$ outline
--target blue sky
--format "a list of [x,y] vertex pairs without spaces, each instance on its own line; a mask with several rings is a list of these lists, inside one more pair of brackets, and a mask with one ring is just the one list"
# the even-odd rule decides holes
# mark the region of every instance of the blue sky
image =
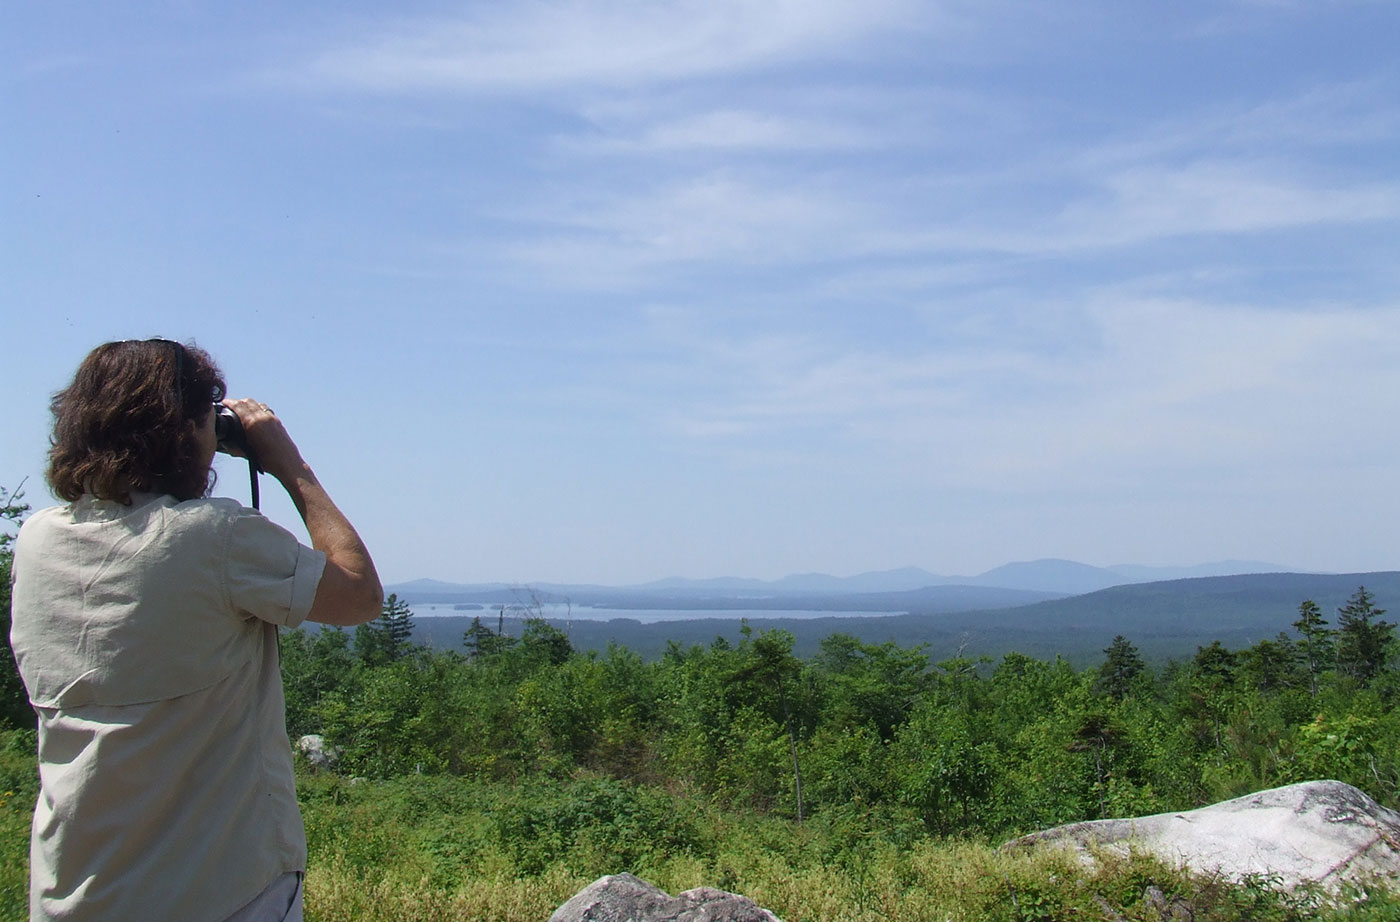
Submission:
[[[269,401],[371,545],[385,580],[635,582],[670,576],[841,574],[909,565],[963,575],[1031,557],[1168,565],[1241,558],[1330,571],[1396,569],[1400,555],[1400,58],[1400,9],[1388,2],[906,2],[883,0],[620,2],[226,4],[11,4],[0,32],[0,279],[6,354],[0,484],[27,478],[30,499],[42,505],[48,402],[89,348],[108,339],[161,335],[199,341],[221,361],[233,392]],[[218,492],[247,499],[246,473],[226,462]],[[294,523],[291,507],[264,483],[268,514]]]

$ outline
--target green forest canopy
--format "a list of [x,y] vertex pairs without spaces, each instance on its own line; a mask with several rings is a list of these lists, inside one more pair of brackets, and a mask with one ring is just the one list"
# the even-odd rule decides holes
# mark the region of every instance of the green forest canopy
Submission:
[[790,817],[838,814],[889,832],[1002,835],[1078,820],[1183,809],[1296,780],[1327,777],[1350,782],[1393,806],[1400,791],[1400,722],[1394,629],[1368,589],[1358,588],[1330,618],[1308,600],[1281,617],[1275,636],[1240,649],[1212,642],[1189,657],[1153,670],[1126,636],[1115,637],[1091,668],[1009,652],[996,662],[959,655],[931,663],[925,649],[829,634],[813,657],[796,657],[790,632],[743,627],[738,640],[670,647],[652,662],[621,646],[578,652],[559,628],[536,618],[515,638],[474,619],[464,640],[470,653],[405,645],[387,659],[367,637],[390,628],[389,617],[354,637],[345,631],[290,632],[282,646],[291,733],[323,733],[341,752],[343,772],[380,778],[408,772],[443,773],[499,780],[541,775],[564,779],[578,772],[696,792],[720,802]]

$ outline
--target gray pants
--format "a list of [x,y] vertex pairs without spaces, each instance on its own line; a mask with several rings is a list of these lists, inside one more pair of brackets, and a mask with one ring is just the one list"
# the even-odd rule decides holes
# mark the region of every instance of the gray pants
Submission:
[[227,918],[224,922],[303,922],[303,905],[302,874],[298,872],[288,872],[275,880],[256,897],[242,908]]

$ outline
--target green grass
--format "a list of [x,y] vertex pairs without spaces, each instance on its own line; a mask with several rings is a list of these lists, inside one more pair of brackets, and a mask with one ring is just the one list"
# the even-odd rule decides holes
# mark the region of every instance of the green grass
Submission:
[[887,817],[798,825],[784,819],[733,813],[690,797],[593,778],[515,786],[415,775],[356,784],[326,776],[302,779],[303,803],[312,849],[307,885],[307,918],[313,922],[474,919],[501,922],[543,922],[558,905],[600,875],[627,870],[673,894],[703,884],[746,894],[787,922],[1004,922],[1111,919],[1156,922],[1173,903],[1189,906],[1195,922],[1300,922],[1317,919],[1356,922],[1400,918],[1400,893],[1376,890],[1359,903],[1331,907],[1316,894],[1283,894],[1261,879],[1242,886],[1187,875],[1147,859],[1101,856],[1093,871],[1061,851],[1000,851],[988,842],[888,836]]
[[31,731],[0,731],[0,920],[20,920],[28,918],[28,851],[30,827],[38,784],[35,756],[35,734]]

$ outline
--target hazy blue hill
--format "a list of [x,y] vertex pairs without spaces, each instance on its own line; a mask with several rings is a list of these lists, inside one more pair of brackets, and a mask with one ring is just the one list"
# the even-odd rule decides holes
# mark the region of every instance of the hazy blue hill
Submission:
[[429,578],[421,578],[387,587],[387,591],[391,591],[399,594],[401,598],[407,595],[419,593],[446,594],[497,588],[503,588],[504,584],[495,583],[491,584],[471,585],[457,584]]
[[[535,598],[545,602],[569,600],[577,604],[611,607],[693,609],[732,607],[710,604],[716,599],[785,599],[787,603],[770,606],[794,610],[808,608],[807,599],[817,594],[843,595],[905,592],[935,587],[960,586],[1035,591],[1057,596],[1081,594],[1128,583],[1237,574],[1286,572],[1286,568],[1262,562],[1223,561],[1188,567],[1148,567],[1128,564],[1102,568],[1067,560],[1045,559],[1006,564],[975,576],[942,576],[917,567],[867,572],[844,578],[821,573],[793,574],[777,580],[724,577],[694,579],[675,577],[632,586],[571,585],[539,583],[523,586],[500,583],[458,584],[425,578],[386,587],[409,603],[435,603],[524,604]],[[824,604],[823,609],[841,608]]]
[[775,587],[781,590],[804,591],[814,590],[844,592],[893,592],[915,590],[949,583],[950,579],[917,567],[906,567],[897,569],[867,572],[848,577],[833,577],[822,574],[806,574],[790,576],[776,582]]
[[949,583],[950,579],[916,567],[906,567],[892,570],[866,572],[847,577],[839,577],[822,573],[793,574],[771,581],[727,577],[707,579],[670,578],[633,587],[620,587],[625,590],[641,593],[676,592],[687,594],[732,591],[754,594],[774,594],[844,592],[885,592],[910,590]]
[[1060,597],[1060,593],[978,586],[931,586],[918,589],[890,592],[845,593],[825,592],[791,593],[764,595],[739,595],[690,593],[680,597],[674,594],[653,595],[640,592],[585,594],[573,596],[574,602],[607,608],[641,610],[766,611],[901,612],[920,611],[930,613],[942,613],[1017,606]]
[[887,581],[855,579],[839,582],[840,590],[832,589],[777,589],[771,583],[759,588],[744,587],[728,580],[653,583],[636,587],[560,586],[545,584],[528,587],[513,587],[496,584],[475,586],[438,583],[421,587],[424,581],[388,586],[385,591],[397,593],[408,604],[449,604],[462,603],[527,605],[536,599],[545,603],[568,601],[577,606],[640,610],[728,610],[909,611],[915,609],[932,612],[1009,607],[1062,596],[1062,592],[969,585],[935,585],[895,591],[876,590],[860,591],[861,585],[884,585]]
[[1041,559],[1032,561],[1010,563],[986,572],[968,581],[975,585],[994,586],[1010,588],[1051,590],[1067,594],[1082,594],[1124,583],[1128,579],[1121,574],[1107,569],[1061,559]]
[[563,585],[544,583],[523,585],[500,583],[466,584],[442,582],[428,578],[384,586],[386,593],[395,593],[408,604],[443,604],[464,603],[521,605],[530,603],[535,596],[542,602],[573,600],[579,595],[620,591],[608,587],[581,585]]
[[502,583],[480,584],[460,584],[431,579],[417,579],[411,581],[384,586],[386,594],[392,593],[408,604],[423,603],[440,603],[478,601],[485,595],[507,591],[508,587]]
[[[1373,594],[1379,607],[1393,610],[1386,620],[1400,620],[1400,571],[1336,575],[1288,573],[1214,577],[1117,586],[1078,596],[998,608],[987,605],[973,610],[973,601],[986,587],[934,587],[913,592],[821,598],[846,610],[911,611],[882,617],[782,618],[778,609],[772,618],[749,618],[754,629],[782,628],[796,635],[798,655],[810,656],[822,638],[834,632],[849,633],[873,644],[891,641],[907,646],[925,643],[936,661],[956,654],[999,658],[1010,650],[1045,659],[1061,655],[1080,665],[1096,664],[1115,635],[1124,634],[1147,657],[1155,661],[1192,656],[1197,648],[1218,639],[1231,649],[1247,646],[1290,629],[1300,603],[1309,598],[1318,603],[1329,621],[1335,623],[1337,608],[1363,583]],[[615,641],[651,659],[662,654],[671,640],[685,646],[710,643],[717,635],[738,642],[739,621],[714,618],[646,624],[626,618],[603,622],[575,619],[569,627],[572,642],[581,649],[602,650]],[[436,646],[457,647],[471,617],[418,618],[415,636]]]
[[1053,625],[1055,629],[1115,629],[1122,633],[1132,631],[1143,636],[1217,630],[1229,631],[1248,644],[1275,634],[1282,628],[1276,621],[1281,610],[1290,622],[1295,618],[1298,605],[1307,598],[1319,603],[1328,618],[1362,584],[1379,596],[1400,597],[1400,571],[1350,574],[1313,574],[1291,573],[1253,574],[1164,581],[1116,586],[1068,599],[1044,601],[999,614],[1005,624],[1029,627]]
[[679,577],[671,577],[632,587],[618,587],[643,592],[702,591],[765,591],[772,588],[772,584],[762,580],[748,578],[722,577],[703,579],[694,579]]
[[1400,571],[1347,574],[1272,573],[1201,578],[1122,585],[1071,598],[1043,602],[1005,611],[984,613],[985,622],[1025,646],[1020,652],[1058,653],[1077,660],[1107,646],[1115,635],[1123,634],[1146,655],[1158,660],[1192,655],[1197,647],[1218,639],[1229,648],[1242,648],[1285,631],[1292,634],[1291,622],[1296,619],[1298,605],[1309,598],[1318,603],[1329,622],[1335,623],[1337,610],[1360,584],[1376,595],[1379,606],[1400,605]]
[[1148,566],[1125,564],[1111,566],[1106,569],[1125,577],[1128,582],[1147,582],[1232,575],[1297,572],[1297,569],[1260,561],[1227,560],[1191,566]]

